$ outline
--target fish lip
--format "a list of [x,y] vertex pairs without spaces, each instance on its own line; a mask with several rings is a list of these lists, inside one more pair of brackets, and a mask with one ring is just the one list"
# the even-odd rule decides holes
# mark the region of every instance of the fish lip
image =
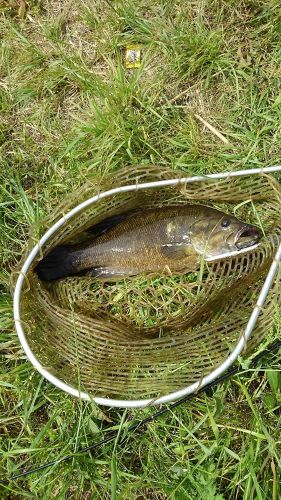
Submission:
[[[262,235],[260,230],[254,226],[250,226],[246,225],[247,226],[244,226],[238,231],[236,235],[234,245],[235,243],[236,248],[241,249],[253,246],[254,245],[259,241]],[[239,241],[241,237],[246,238],[244,237],[249,237],[249,241],[240,242],[239,244]]]

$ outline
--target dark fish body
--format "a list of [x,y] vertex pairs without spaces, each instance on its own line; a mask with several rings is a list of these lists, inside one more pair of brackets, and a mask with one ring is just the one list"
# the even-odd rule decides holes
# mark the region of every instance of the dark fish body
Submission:
[[188,204],[150,209],[111,217],[91,228],[93,236],[87,244],[81,245],[68,245],[56,247],[40,262],[35,269],[40,279],[51,280],[67,276],[89,272],[94,276],[104,277],[134,275],[145,272],[180,271],[195,271],[200,264],[201,259],[211,260],[236,253],[255,244],[260,237],[260,232],[252,225],[243,223],[233,216],[207,206]]

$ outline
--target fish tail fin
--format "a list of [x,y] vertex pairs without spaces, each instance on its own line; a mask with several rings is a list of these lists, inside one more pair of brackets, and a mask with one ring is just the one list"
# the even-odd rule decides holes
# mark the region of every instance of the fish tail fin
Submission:
[[49,281],[58,279],[66,277],[74,274],[78,271],[75,268],[73,260],[73,255],[71,251],[69,246],[59,246],[51,250],[49,254],[40,261],[34,269],[40,279],[45,281]]

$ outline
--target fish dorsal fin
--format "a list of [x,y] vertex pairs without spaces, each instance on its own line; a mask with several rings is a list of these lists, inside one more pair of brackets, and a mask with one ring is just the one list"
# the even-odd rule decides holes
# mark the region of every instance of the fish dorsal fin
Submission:
[[96,237],[100,236],[108,231],[122,222],[123,222],[133,216],[139,211],[136,210],[131,210],[131,211],[121,214],[119,214],[111,216],[88,228],[86,232],[91,234],[91,235]]

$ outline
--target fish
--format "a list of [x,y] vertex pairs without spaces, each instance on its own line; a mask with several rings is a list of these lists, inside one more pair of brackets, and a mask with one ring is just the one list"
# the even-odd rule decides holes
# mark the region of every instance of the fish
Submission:
[[200,268],[201,259],[211,262],[247,251],[256,247],[262,235],[260,229],[253,225],[243,222],[231,214],[227,214],[215,208],[206,205],[196,204],[183,204],[131,211],[109,217],[93,226],[88,230],[89,238],[87,242],[83,244],[61,245],[54,248],[34,267],[40,280],[51,281],[75,275],[87,275],[99,278],[111,278],[137,275],[143,273],[162,272],[167,269],[169,273],[176,272],[193,272]]

